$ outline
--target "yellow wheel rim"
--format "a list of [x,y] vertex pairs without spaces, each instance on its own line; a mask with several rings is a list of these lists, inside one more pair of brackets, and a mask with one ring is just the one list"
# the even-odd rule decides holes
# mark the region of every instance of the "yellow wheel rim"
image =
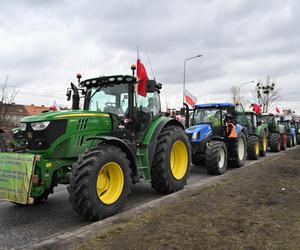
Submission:
[[106,164],[105,164],[101,170],[100,171],[97,178],[96,189],[99,199],[105,204],[111,204],[115,202],[120,196],[123,190],[124,182],[124,175],[122,170],[119,164],[115,162],[110,162]]
[[267,137],[265,134],[263,141],[263,148],[266,153],[267,150]]
[[170,161],[171,171],[175,179],[179,180],[183,178],[185,176],[188,166],[188,154],[186,145],[182,141],[178,140],[174,143],[174,144],[171,151],[170,157]]
[[255,145],[255,149],[256,155],[259,155],[259,142],[257,141]]

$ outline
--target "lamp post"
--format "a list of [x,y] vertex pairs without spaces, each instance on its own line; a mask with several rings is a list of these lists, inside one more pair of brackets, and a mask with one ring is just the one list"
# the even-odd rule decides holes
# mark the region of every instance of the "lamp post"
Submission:
[[183,80],[183,104],[185,101],[185,83],[186,67],[186,63],[187,61],[201,57],[203,55],[195,55],[197,56],[190,57],[185,59],[184,61],[184,65]]
[[[238,91],[239,95],[238,93],[239,97],[240,99],[241,87],[247,85],[251,83],[255,83],[255,81],[253,80],[251,81],[245,82],[238,84]],[[246,97],[244,97],[244,100],[246,106]]]

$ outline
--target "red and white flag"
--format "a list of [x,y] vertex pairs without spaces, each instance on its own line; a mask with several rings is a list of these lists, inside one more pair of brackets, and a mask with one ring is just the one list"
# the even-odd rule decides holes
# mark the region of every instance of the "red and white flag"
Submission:
[[52,106],[51,105],[50,110],[55,111],[59,110],[59,106],[57,104],[55,100],[54,101],[54,102]]
[[144,96],[145,97],[147,93],[146,92],[146,85],[148,78],[147,72],[144,65],[142,63],[139,57],[139,48],[137,51],[137,76],[139,81],[138,88],[138,95]]
[[261,112],[261,106],[259,104],[255,103],[253,103],[253,112],[257,114],[260,114]]
[[188,91],[185,89],[185,102],[191,106],[192,107],[196,104],[197,100],[197,97],[193,95]]
[[281,113],[281,109],[280,111],[279,107],[276,107],[276,113]]

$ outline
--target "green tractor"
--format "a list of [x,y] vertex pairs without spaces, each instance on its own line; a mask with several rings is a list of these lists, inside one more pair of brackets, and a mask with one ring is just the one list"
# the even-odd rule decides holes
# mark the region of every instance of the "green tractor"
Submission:
[[268,128],[269,132],[268,137],[268,144],[271,152],[278,152],[281,150],[285,150],[287,146],[287,137],[286,130],[284,125],[279,123],[280,117],[271,113],[264,113],[262,114],[261,115],[261,119],[262,123],[264,123],[268,124]]
[[[26,147],[26,154],[16,153],[11,153],[11,158],[19,160],[21,155],[35,155],[27,200],[24,204],[37,202],[47,198],[57,184],[68,184],[69,199],[75,211],[89,220],[98,220],[112,215],[118,212],[123,206],[131,189],[132,184],[139,182],[151,182],[152,187],[160,194],[167,194],[180,190],[186,185],[190,169],[190,146],[182,124],[174,119],[162,116],[159,95],[162,85],[153,80],[147,80],[145,96],[138,95],[136,91],[138,82],[134,75],[135,67],[132,67],[133,75],[122,75],[104,76],[80,81],[82,76],[78,75],[78,88],[73,82],[67,92],[68,101],[72,98],[72,110],[66,111],[50,111],[24,118],[21,123],[22,136]],[[5,199],[17,203],[22,203],[15,198]],[[3,190],[0,183],[0,198]],[[0,167],[4,164],[0,158]],[[2,195],[8,194],[5,190]],[[84,103],[79,103],[82,98]],[[14,191],[19,191],[17,186]],[[10,156],[6,153],[5,158]]]
[[250,135],[255,135],[248,138],[248,149],[247,147],[248,158],[252,160],[256,160],[261,156],[265,156],[268,148],[267,137],[268,139],[268,126],[266,123],[262,123],[262,122],[259,115],[251,111],[246,111],[248,112],[238,112],[237,115],[237,120],[243,125]]

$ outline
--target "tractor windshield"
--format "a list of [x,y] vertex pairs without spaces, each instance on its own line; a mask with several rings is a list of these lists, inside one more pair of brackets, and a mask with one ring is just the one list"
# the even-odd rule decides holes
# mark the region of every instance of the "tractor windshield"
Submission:
[[110,113],[118,115],[120,114],[124,114],[127,112],[128,108],[128,84],[117,84],[113,85],[103,86],[99,91],[98,88],[93,88],[92,91],[92,97],[90,101],[89,110],[92,111],[97,111]]
[[211,123],[213,127],[214,126],[220,126],[221,124],[221,113],[220,109],[216,109],[212,108],[214,109],[196,109],[194,113],[193,125],[195,125],[205,123]]

